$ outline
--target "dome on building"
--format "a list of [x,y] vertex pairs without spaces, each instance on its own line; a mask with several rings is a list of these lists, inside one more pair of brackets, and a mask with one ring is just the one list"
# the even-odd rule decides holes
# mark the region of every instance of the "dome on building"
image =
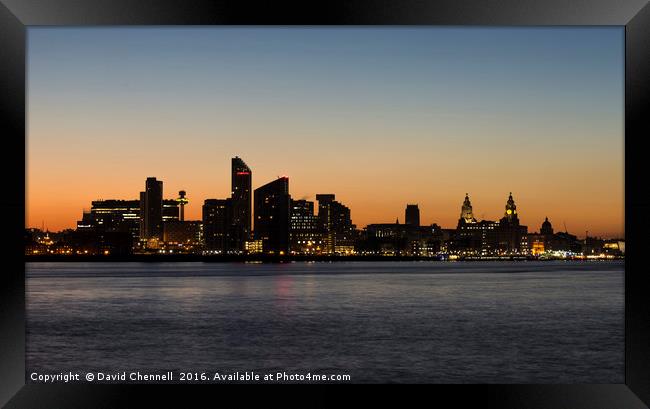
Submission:
[[551,224],[547,216],[542,224],[540,229],[540,233],[544,235],[552,235],[553,233],[553,229]]

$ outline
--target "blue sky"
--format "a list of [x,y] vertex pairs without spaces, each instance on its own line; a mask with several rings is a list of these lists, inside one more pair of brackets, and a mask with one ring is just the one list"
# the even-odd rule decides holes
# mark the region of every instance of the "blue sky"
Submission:
[[[294,197],[313,197],[316,193],[334,191],[350,206],[360,225],[401,218],[405,202],[420,202],[425,222],[453,223],[465,192],[475,193],[487,217],[499,218],[509,190],[523,201],[535,229],[544,217],[575,220],[578,228],[591,226],[605,234],[622,232],[624,45],[623,27],[526,28],[408,27],[297,28],[211,27],[28,28],[28,188],[36,207],[28,209],[28,219],[70,219],[88,199],[137,193],[146,176],[159,176],[172,191],[184,188],[197,200],[188,213],[197,216],[203,199],[228,195],[228,157],[241,155],[254,170],[254,188],[280,174],[289,174]],[[85,194],[49,209],[44,205],[49,187],[61,183]],[[84,178],[71,178],[77,169],[97,183],[92,188]],[[405,184],[402,171],[414,176]],[[607,223],[596,220],[607,212]]]

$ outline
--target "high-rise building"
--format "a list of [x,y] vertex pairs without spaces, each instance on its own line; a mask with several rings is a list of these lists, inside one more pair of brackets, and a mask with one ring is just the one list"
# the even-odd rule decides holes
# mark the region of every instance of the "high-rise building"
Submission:
[[163,240],[163,182],[158,180],[154,177],[148,177],[145,186],[145,191],[140,193],[140,217],[141,223],[140,234],[140,238],[146,240],[156,239]]
[[314,202],[305,200],[291,200],[290,223],[290,250],[292,253],[305,254],[317,254],[322,252],[322,233],[318,226],[317,219],[314,213]]
[[129,254],[133,251],[134,245],[138,242],[140,234],[140,202],[136,200],[100,200],[92,202],[90,211],[84,211],[82,220],[77,222],[77,230],[69,237],[72,241],[84,238],[84,240],[94,241],[95,245],[100,246],[95,248],[94,252],[109,251],[110,254]]
[[417,227],[421,226],[420,225],[420,214],[419,209],[417,204],[407,204],[405,211],[405,224]]
[[77,229],[91,229],[118,232],[129,232],[136,243],[140,235],[140,202],[137,200],[99,200],[91,202],[91,207],[90,211],[85,211],[83,215],[83,219],[77,223]]
[[289,181],[288,177],[281,177],[276,180],[266,184],[254,190],[254,209],[255,213],[254,234],[256,240],[262,240],[263,252],[275,254],[288,254],[289,250],[290,201],[289,188]]
[[180,215],[179,211],[180,207],[178,201],[174,199],[163,199],[162,204],[163,205],[162,212],[162,216],[163,224],[167,222],[176,221],[180,221]]
[[234,157],[231,161],[231,187],[232,209],[232,220],[233,230],[232,228],[233,241],[237,250],[241,251],[245,250],[245,242],[250,239],[251,233],[251,200],[252,178],[252,171],[240,157]]
[[323,231],[323,239],[325,252],[330,254],[341,253],[346,253],[354,249],[354,243],[355,225],[352,224],[349,208],[335,200],[335,194],[317,194],[316,198],[319,203],[318,208],[318,219],[320,226]]
[[203,237],[206,251],[222,254],[228,253],[231,247],[230,236],[232,213],[232,199],[206,199],[202,209],[203,231]]

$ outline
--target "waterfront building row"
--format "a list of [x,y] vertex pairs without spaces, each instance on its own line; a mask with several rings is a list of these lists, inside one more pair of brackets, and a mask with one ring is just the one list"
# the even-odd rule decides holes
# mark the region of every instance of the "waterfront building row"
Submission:
[[25,233],[33,239],[26,241],[26,253],[52,252],[55,247],[65,254],[113,254],[156,253],[316,255],[367,255],[441,257],[469,256],[473,257],[575,255],[624,254],[624,240],[607,241],[591,237],[581,240],[567,232],[555,232],[547,217],[536,232],[528,232],[528,227],[520,224],[516,203],[511,192],[506,201],[503,216],[500,220],[476,220],[468,193],[464,199],[455,229],[445,229],[436,224],[421,226],[418,204],[406,204],[403,222],[371,224],[359,231],[353,223],[350,209],[330,194],[316,194],[317,205],[307,199],[294,200],[289,193],[289,177],[282,176],[252,191],[252,170],[240,157],[231,159],[231,196],[224,199],[206,199],[203,204],[201,220],[185,221],[185,206],[190,203],[185,191],[180,191],[176,199],[163,199],[163,182],[153,177],[148,178],[138,200],[94,200],[89,210],[84,211],[76,229],[50,235],[30,228]]

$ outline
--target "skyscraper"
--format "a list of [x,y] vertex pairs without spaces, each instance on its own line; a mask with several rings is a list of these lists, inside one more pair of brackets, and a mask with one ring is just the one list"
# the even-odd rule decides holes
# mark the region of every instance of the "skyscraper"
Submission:
[[254,190],[254,208],[255,212],[254,233],[256,240],[262,240],[263,253],[282,254],[288,254],[289,246],[290,209],[289,180],[287,177],[281,177],[276,180],[266,184]]
[[141,226],[140,235],[141,239],[149,240],[154,239],[163,240],[163,182],[158,180],[154,177],[148,177],[146,180],[145,191],[140,193],[140,208]]
[[416,227],[420,227],[420,214],[419,209],[417,204],[407,204],[405,211],[405,224],[410,225]]
[[323,231],[323,237],[325,252],[332,254],[339,252],[343,252],[347,249],[353,248],[355,227],[352,223],[349,208],[335,200],[335,194],[317,194],[316,198],[319,203],[318,208],[318,217],[319,223]]
[[314,214],[314,202],[305,200],[291,200],[290,223],[290,249],[292,253],[316,254],[322,252],[322,230],[318,228],[318,224],[317,219]]
[[203,234],[206,250],[224,254],[230,250],[230,236],[229,232],[231,227],[232,199],[206,199],[202,208]]
[[234,157],[231,161],[231,187],[232,209],[232,227],[233,242],[236,250],[243,251],[245,246],[245,242],[250,239],[251,231],[251,200],[252,178],[252,171],[240,157]]

